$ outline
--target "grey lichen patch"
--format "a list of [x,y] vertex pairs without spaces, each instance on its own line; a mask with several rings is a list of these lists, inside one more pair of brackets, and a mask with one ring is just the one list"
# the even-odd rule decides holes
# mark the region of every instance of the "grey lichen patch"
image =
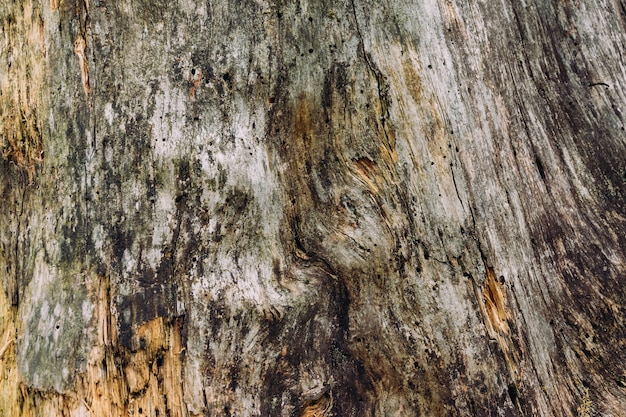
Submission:
[[0,22],[2,26],[0,42],[0,66],[3,70],[0,74],[0,152],[4,158],[13,162],[19,167],[27,171],[31,180],[35,171],[35,165],[43,160],[43,134],[47,102],[45,84],[47,73],[44,22],[41,7],[36,1],[26,1],[21,4],[21,10],[15,5],[4,3],[0,7]]
[[44,390],[51,389],[61,392],[68,387],[75,372],[83,365],[87,352],[87,343],[84,343],[86,324],[90,322],[93,308],[87,297],[86,287],[79,282],[80,275],[75,271],[58,271],[40,262],[35,270],[35,274],[23,300],[24,309],[22,326],[24,330],[18,344],[18,366],[25,382],[35,388]]

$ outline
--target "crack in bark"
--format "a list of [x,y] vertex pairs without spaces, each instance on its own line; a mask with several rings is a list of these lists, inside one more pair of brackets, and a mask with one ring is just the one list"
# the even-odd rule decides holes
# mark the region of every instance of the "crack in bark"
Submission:
[[450,166],[450,170],[452,175],[453,182],[455,189],[457,197],[463,208],[465,211],[465,208],[462,200],[460,196],[456,180],[454,170],[452,166]]
[[386,127],[386,122],[389,118],[389,108],[388,85],[386,84],[384,75],[372,60],[371,55],[365,49],[364,41],[361,29],[358,20],[355,2],[355,0],[351,0],[351,6],[356,28],[358,39],[359,37],[359,48],[368,69],[374,77],[377,83],[377,91],[382,113],[381,118],[381,122],[384,134],[387,141],[389,144],[389,138]]
[[91,89],[89,71],[89,63],[85,53],[87,49],[88,45],[87,41],[89,37],[90,27],[89,5],[87,0],[82,0],[80,3],[80,10],[77,10],[77,15],[79,22],[78,34],[74,43],[74,51],[79,60],[79,65],[81,73],[81,80],[86,95],[86,99],[90,109],[93,109],[93,97],[91,93]]
[[79,23],[79,33],[74,44],[74,51],[78,58],[81,71],[81,80],[85,91],[89,114],[88,118],[92,134],[91,142],[85,150],[85,160],[83,186],[83,199],[85,210],[85,228],[84,232],[85,246],[85,251],[88,255],[91,250],[91,245],[88,243],[91,238],[89,230],[91,230],[90,203],[89,193],[87,179],[90,174],[88,164],[91,165],[95,156],[97,144],[97,115],[94,111],[95,99],[94,95],[95,91],[95,84],[92,92],[91,86],[91,79],[89,69],[89,57],[94,65],[94,74],[95,72],[95,58],[94,37],[92,33],[90,25],[89,4],[89,0],[83,0],[79,3],[80,9],[77,11]]
[[[180,199],[176,205],[176,226],[173,231],[171,255],[171,270],[172,278],[171,276],[172,283],[176,283],[176,278],[177,269],[179,265],[177,261],[177,250],[178,252],[180,234],[183,220],[184,208],[187,208],[187,194],[183,193]],[[172,285],[169,289],[171,296],[178,298],[179,296],[177,286]],[[179,314],[178,309],[178,303],[175,303],[176,314]],[[173,291],[175,287],[177,291]],[[183,311],[186,309],[183,306]]]
[[26,282],[23,276],[23,263],[20,265],[20,238],[22,235],[21,231],[22,217],[24,213],[24,202],[26,198],[26,191],[27,187],[23,187],[19,212],[17,216],[17,220],[15,240],[15,261],[14,278],[15,280],[12,284],[13,287],[10,295],[11,299],[11,305],[17,307],[19,304],[19,281]]

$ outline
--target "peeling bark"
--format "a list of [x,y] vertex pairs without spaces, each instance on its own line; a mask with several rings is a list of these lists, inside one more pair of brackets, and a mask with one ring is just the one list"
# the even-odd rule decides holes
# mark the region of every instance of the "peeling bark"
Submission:
[[95,0],[7,1],[0,3],[2,29],[0,85],[1,210],[0,223],[0,416],[371,416],[394,415],[453,416],[620,416],[626,408],[626,292],[626,146],[624,130],[626,15],[622,2],[561,1],[553,4],[438,2],[221,1],[204,3],[131,0],[117,4]]

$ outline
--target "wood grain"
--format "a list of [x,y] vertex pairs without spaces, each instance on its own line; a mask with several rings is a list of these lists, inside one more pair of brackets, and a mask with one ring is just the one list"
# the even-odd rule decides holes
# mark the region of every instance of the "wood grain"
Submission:
[[254,416],[534,416],[623,415],[626,404],[626,291],[626,144],[624,131],[626,14],[619,1],[497,2],[429,1],[162,1],[32,0],[1,3],[0,97],[1,125],[0,284],[0,340],[13,340],[0,357],[0,415],[31,416],[91,415]]

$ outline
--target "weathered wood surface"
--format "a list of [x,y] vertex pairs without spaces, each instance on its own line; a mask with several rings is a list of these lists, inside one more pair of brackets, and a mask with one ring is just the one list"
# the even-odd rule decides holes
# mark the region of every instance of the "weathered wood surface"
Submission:
[[626,409],[626,208],[625,93],[626,5],[622,0],[538,2],[392,1],[196,1],[2,0],[0,52],[1,213],[0,222],[0,415],[15,416],[389,416],[623,416]]

